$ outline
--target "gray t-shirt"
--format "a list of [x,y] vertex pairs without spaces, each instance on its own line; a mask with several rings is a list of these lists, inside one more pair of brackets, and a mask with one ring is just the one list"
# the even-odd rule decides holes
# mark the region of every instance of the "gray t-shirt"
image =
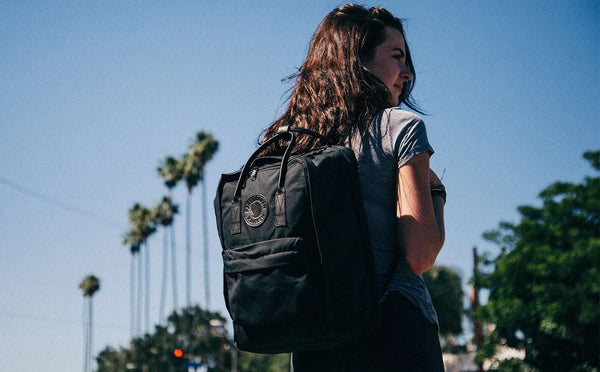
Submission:
[[397,253],[398,248],[396,208],[398,169],[414,156],[423,152],[433,153],[433,149],[428,141],[424,123],[419,116],[396,107],[384,110],[378,114],[366,133],[356,135],[352,140],[350,146],[354,151],[357,158],[364,206],[369,226],[371,243],[374,253],[378,285],[383,286],[395,265],[395,272],[387,289],[399,291],[421,309],[425,317],[433,323],[438,324],[437,315],[431,301],[431,298],[421,275],[416,275],[412,272],[403,255]]

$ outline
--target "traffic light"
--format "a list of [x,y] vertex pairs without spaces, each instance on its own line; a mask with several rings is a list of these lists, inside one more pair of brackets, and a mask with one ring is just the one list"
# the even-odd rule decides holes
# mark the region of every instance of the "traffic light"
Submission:
[[183,357],[183,351],[180,349],[175,349],[173,353],[174,356],[179,359]]

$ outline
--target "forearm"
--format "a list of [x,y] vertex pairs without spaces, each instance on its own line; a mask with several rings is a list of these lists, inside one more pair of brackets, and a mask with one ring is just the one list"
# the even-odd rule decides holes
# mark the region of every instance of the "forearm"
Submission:
[[428,198],[429,202],[423,213],[407,215],[402,213],[398,219],[398,223],[399,241],[405,257],[412,271],[416,274],[420,274],[426,271],[432,267],[443,245],[445,239],[444,216],[444,200],[440,197],[435,196]]
[[399,170],[398,189],[398,203],[397,208],[399,243],[408,264],[415,274],[420,274],[433,266],[445,240],[444,213],[444,203],[445,191],[438,177],[429,168],[429,158],[420,154],[416,156]]

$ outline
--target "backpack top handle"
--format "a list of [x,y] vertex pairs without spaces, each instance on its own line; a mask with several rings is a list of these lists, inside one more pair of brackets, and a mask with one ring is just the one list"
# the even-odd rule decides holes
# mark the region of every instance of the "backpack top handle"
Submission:
[[316,137],[324,141],[329,145],[332,145],[331,141],[326,137],[314,131],[305,128],[293,126],[284,125],[280,127],[279,127],[276,133],[296,132],[310,135],[314,137]]
[[243,167],[234,193],[234,197],[232,201],[232,217],[231,234],[237,234],[241,233],[241,222],[242,218],[241,207],[241,191],[250,171],[252,164],[259,154],[276,141],[283,139],[290,140],[281,161],[278,183],[278,189],[275,196],[276,203],[275,204],[276,209],[275,214],[276,217],[275,226],[280,227],[287,226],[285,194],[285,179],[287,172],[287,163],[295,145],[296,136],[293,132],[307,134],[321,139],[330,145],[330,141],[326,137],[314,131],[299,127],[285,125],[278,128],[277,133],[266,141],[252,154]]
[[276,141],[282,139],[288,139],[289,143],[284,154],[281,165],[278,183],[278,188],[276,196],[276,226],[287,226],[287,222],[285,212],[285,190],[284,185],[287,168],[287,161],[295,144],[295,135],[291,132],[280,132],[263,143],[249,158],[242,169],[231,203],[231,211],[232,215],[231,222],[231,235],[241,234],[242,215],[241,200],[241,191],[250,171],[252,164],[262,151]]

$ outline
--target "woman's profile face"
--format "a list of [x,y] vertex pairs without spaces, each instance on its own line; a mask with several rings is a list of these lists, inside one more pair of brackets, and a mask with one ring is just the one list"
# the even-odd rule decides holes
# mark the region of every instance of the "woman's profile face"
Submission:
[[386,85],[391,94],[390,101],[390,106],[397,106],[404,87],[404,83],[412,79],[412,77],[406,65],[406,50],[404,38],[401,32],[397,29],[385,26],[385,41],[376,47],[372,58],[365,63],[365,67]]

